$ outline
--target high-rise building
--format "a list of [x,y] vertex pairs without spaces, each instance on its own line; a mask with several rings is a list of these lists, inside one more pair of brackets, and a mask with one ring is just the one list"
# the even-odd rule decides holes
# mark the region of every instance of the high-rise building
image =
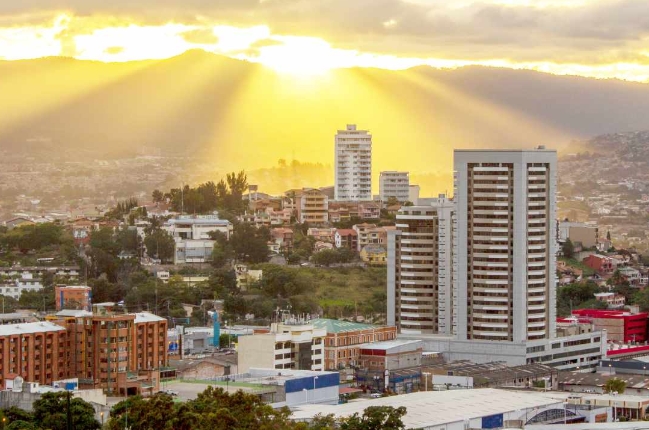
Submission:
[[521,342],[555,337],[556,299],[555,278],[556,244],[554,232],[556,212],[556,182],[557,152],[540,147],[535,150],[456,150],[454,156],[456,220],[457,224],[457,278],[458,302],[467,304],[458,309],[458,338],[463,339],[497,340]]
[[334,195],[336,201],[363,201],[372,200],[371,176],[372,170],[371,162],[372,154],[372,137],[367,130],[357,130],[356,125],[347,125],[346,130],[338,130],[335,139],[335,186]]
[[[397,217],[397,231],[390,233],[388,241],[388,324],[396,324],[401,338],[421,339],[425,350],[442,352],[447,360],[471,360],[477,362],[500,360],[513,365],[544,363],[563,369],[594,368],[606,353],[607,331],[592,331],[558,336],[556,330],[556,236],[555,229],[557,152],[540,147],[535,150],[457,150],[454,155],[455,183],[453,206],[442,205],[440,199],[419,199],[419,206],[401,208]],[[446,236],[442,237],[442,225],[446,226]]]
[[390,197],[394,197],[400,202],[404,202],[409,201],[410,184],[409,183],[409,172],[384,171],[380,172],[379,183],[379,191],[380,199],[383,203],[387,202]]
[[440,334],[451,335],[453,331],[453,291],[452,287],[453,273],[453,202],[448,199],[443,194],[430,205],[402,207],[397,215],[396,230],[388,231],[388,324],[397,326],[400,333],[407,334]]

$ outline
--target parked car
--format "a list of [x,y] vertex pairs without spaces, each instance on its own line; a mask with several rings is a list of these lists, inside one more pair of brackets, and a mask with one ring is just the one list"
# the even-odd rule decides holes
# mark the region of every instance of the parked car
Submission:
[[170,389],[164,389],[166,390],[162,390],[161,392],[169,395],[174,397],[177,396],[178,396],[178,392]]

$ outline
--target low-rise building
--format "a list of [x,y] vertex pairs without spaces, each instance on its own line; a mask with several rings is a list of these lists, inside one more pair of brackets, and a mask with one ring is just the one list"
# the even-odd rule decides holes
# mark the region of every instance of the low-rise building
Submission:
[[326,332],[324,351],[325,358],[324,363],[324,370],[335,370],[359,365],[360,345],[375,342],[387,341],[396,339],[397,329],[393,326],[382,326],[329,319],[315,319],[310,322],[317,329],[324,329]]
[[212,240],[177,239],[175,243],[174,260],[174,264],[203,263],[211,261],[213,249],[216,241]]
[[92,307],[92,289],[87,286],[73,286],[57,285],[55,288],[55,296],[56,310],[58,311],[64,309],[75,309],[91,311]]
[[362,248],[371,243],[370,238],[370,233],[377,227],[376,224],[363,223],[361,224],[357,224],[352,227],[355,232],[356,230],[357,238],[357,252],[360,252]]
[[281,252],[291,252],[293,245],[293,241],[294,233],[292,229],[288,228],[273,228],[271,231],[271,240],[277,245],[278,245]]
[[345,248],[349,249],[353,251],[357,251],[357,234],[355,230],[351,229],[336,229],[335,236],[334,235],[336,248]]
[[317,241],[332,243],[336,242],[335,241],[335,236],[336,228],[309,228],[307,231],[307,236],[312,237]]
[[595,330],[607,330],[607,339],[611,341],[627,343],[641,343],[647,341],[647,326],[649,314],[645,312],[634,314],[630,312],[609,310],[585,309],[579,309],[572,312],[574,316],[588,319],[594,326]]
[[363,219],[380,219],[380,205],[376,203],[362,203],[358,205],[359,218]]
[[387,252],[386,248],[380,245],[371,244],[365,246],[360,252],[360,257],[362,261],[370,265],[387,265]]
[[604,293],[597,293],[594,295],[597,300],[606,303],[607,306],[612,309],[621,308],[625,306],[625,295],[618,294],[611,292],[606,292]]
[[568,238],[574,244],[581,244],[582,248],[593,248],[597,246],[598,240],[598,228],[597,224],[577,222],[559,221],[557,230],[558,236],[557,238],[559,243],[564,243]]
[[284,323],[272,323],[270,333],[258,334],[238,337],[238,364],[239,372],[245,373],[252,368],[257,368],[313,370],[320,371],[324,370],[324,339],[327,332],[323,329],[317,329],[312,324],[305,321],[293,320],[286,320]]
[[379,391],[389,391],[401,394],[420,390],[421,374],[421,363],[423,348],[422,342],[417,340],[396,340],[370,343],[359,345],[360,353],[358,361],[360,369],[357,373],[357,380],[359,384],[374,388]]
[[619,268],[618,269],[620,273],[629,283],[633,287],[641,287],[641,275],[639,270],[628,266],[624,266]]
[[587,257],[583,259],[583,263],[590,268],[594,270],[598,273],[604,275],[613,273],[617,267],[617,264],[613,258],[604,255],[598,254],[592,254]]
[[215,232],[220,232],[229,240],[233,231],[233,226],[230,221],[219,219],[217,215],[210,215],[194,216],[182,215],[176,218],[169,219],[163,227],[173,237],[175,241],[174,264],[199,263],[204,263],[210,261],[213,249],[216,242],[210,238],[210,233]]

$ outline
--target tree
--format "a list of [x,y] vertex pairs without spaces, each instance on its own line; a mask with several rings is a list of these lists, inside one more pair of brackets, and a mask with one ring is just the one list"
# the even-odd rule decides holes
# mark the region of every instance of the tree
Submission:
[[172,236],[164,230],[156,230],[153,231],[145,237],[144,242],[147,252],[150,257],[155,257],[159,259],[163,262],[168,262],[173,261],[173,258],[175,250],[175,242]]
[[249,263],[262,263],[268,261],[269,255],[268,242],[270,235],[269,231],[266,227],[258,228],[248,222],[235,225],[233,234],[230,240],[230,244],[237,260]]
[[159,190],[157,189],[152,192],[152,198],[153,202],[158,203],[163,201],[164,197],[164,194]]
[[[55,393],[46,393],[33,403],[34,422],[40,427],[51,430],[65,430],[67,422],[67,413],[68,401],[67,396],[72,394],[68,392],[59,392]],[[73,428],[80,430],[96,430],[101,428],[100,424],[94,417],[95,412],[93,406],[89,403],[79,398],[70,399],[70,409],[72,417]]]
[[611,234],[609,229],[607,232],[607,233],[606,237],[608,241],[611,241]]
[[388,197],[386,204],[388,207],[391,206],[399,205],[400,203],[398,199],[394,196],[389,196],[391,197]]
[[574,246],[572,242],[568,237],[565,242],[564,242],[562,246],[562,250],[563,254],[566,258],[571,259],[574,257]]
[[626,382],[618,378],[611,378],[606,381],[604,388],[605,393],[614,393],[621,394],[625,392],[626,386]]
[[406,414],[406,407],[395,408],[388,406],[373,406],[365,409],[362,416],[355,414],[347,418],[340,419],[340,430],[404,430],[405,426],[402,421],[402,417]]
[[324,266],[328,267],[333,264],[339,263],[341,259],[339,254],[336,250],[332,249],[325,249],[313,254],[311,258],[312,262],[317,265]]

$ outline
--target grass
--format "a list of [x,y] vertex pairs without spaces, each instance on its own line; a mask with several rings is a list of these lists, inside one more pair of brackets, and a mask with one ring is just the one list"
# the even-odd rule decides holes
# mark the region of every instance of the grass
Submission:
[[584,263],[573,258],[570,259],[565,257],[558,257],[559,260],[564,262],[569,266],[583,271],[583,276],[591,276],[595,274],[595,271],[591,268],[584,264]]

